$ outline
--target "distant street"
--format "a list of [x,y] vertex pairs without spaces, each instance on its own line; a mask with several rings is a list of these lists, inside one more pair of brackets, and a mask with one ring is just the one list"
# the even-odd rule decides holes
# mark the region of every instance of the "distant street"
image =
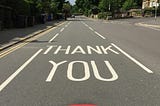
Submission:
[[107,21],[92,19],[82,16],[76,16],[76,18],[68,18],[68,20],[57,26],[52,28],[45,32],[5,50],[0,53],[0,106],[68,106],[71,104],[94,104],[98,106],[160,106],[160,51],[159,47],[160,43],[160,29],[140,26],[139,23],[146,22],[150,22],[146,19],[129,19],[113,21]]

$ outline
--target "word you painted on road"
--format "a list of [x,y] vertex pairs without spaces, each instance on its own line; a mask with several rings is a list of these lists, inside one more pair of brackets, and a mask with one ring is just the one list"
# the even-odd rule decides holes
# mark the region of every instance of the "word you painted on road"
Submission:
[[[54,77],[55,74],[58,68],[58,67],[62,66],[66,66],[63,64],[68,64],[68,66],[69,67],[63,68],[67,70],[67,78],[72,81],[85,81],[89,79],[90,77],[90,72],[94,72],[93,73],[95,77],[95,78],[101,81],[114,81],[118,79],[118,76],[112,65],[111,65],[109,61],[104,61],[103,63],[105,64],[106,68],[105,70],[109,71],[111,73],[112,77],[110,78],[105,78],[101,77],[99,69],[98,69],[96,61],[93,60],[89,62],[85,61],[79,61],[81,60],[73,61],[70,62],[66,60],[64,61],[57,62],[50,60],[52,61],[48,61],[52,64],[52,68],[46,80],[46,82],[51,82]],[[47,46],[47,48],[45,52],[43,54],[47,55],[45,54],[51,53],[55,55],[60,53],[67,54],[72,54],[70,55],[79,54],[83,54],[81,55],[90,54],[106,54],[113,53],[118,55],[119,53],[113,49],[112,45],[106,46],[108,47],[100,46],[91,46],[87,45],[86,47],[83,47],[79,45],[74,47],[70,45],[63,47],[64,46],[50,45],[52,46]],[[84,76],[81,78],[75,78],[73,75],[74,68],[78,65],[84,67],[80,70],[84,72]],[[90,69],[89,66],[93,67]],[[92,68],[93,71],[91,71]]]
[[53,52],[53,54],[57,54],[61,53],[68,54],[94,54],[92,53],[101,54],[109,54],[107,53],[111,52],[115,54],[120,54],[112,48],[112,45],[106,47],[102,46],[94,46],[96,47],[89,46],[89,45],[84,48],[78,45],[79,46],[73,47],[70,45],[69,45],[66,47],[54,45],[52,46],[48,46],[47,50],[42,54],[47,54],[51,52]]
[[[116,72],[112,66],[109,61],[104,61],[105,64],[107,68],[107,70],[108,68],[112,76],[111,78],[105,78],[101,77],[95,61],[85,62],[87,61],[74,61],[70,62],[66,61],[62,61],[58,63],[57,63],[53,61],[49,61],[52,65],[53,66],[51,70],[49,75],[48,76],[46,80],[46,82],[51,82],[53,78],[58,67],[59,67],[65,64],[66,63],[68,63],[67,74],[67,78],[72,81],[84,81],[89,79],[90,77],[90,71],[89,64],[91,65],[95,78],[101,81],[114,81],[118,79],[118,76]],[[73,70],[76,65],[77,64],[82,65],[84,67],[82,71],[84,71],[84,77],[82,78],[77,78],[73,77]]]

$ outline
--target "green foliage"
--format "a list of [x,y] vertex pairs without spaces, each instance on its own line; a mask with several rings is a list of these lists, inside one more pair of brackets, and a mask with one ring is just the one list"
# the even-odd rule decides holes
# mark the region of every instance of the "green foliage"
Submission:
[[3,5],[13,8],[16,13],[22,15],[29,15],[30,13],[30,7],[28,3],[27,3],[23,0],[3,0],[2,3]]
[[[96,0],[91,1],[93,0],[76,0],[76,5],[83,13],[87,14],[87,10],[88,11],[95,5],[93,4],[97,2],[98,1],[94,2],[92,2]],[[96,5],[98,5],[97,3]]]
[[126,0],[123,5],[122,8],[124,10],[128,10],[134,8],[136,8],[137,4],[138,3],[134,2],[134,0]]
[[158,15],[160,15],[160,7],[159,5],[157,11]]
[[77,8],[83,12],[83,13],[87,14],[89,10],[96,6],[98,6],[98,7],[101,12],[108,12],[108,11],[112,12],[113,16],[116,13],[120,12],[121,10],[122,12],[122,9],[126,11],[127,10],[132,9],[130,8],[135,8],[140,7],[141,9],[142,4],[142,0],[76,0],[76,4]]
[[80,13],[78,7],[75,5],[71,7],[71,13],[73,14]]
[[100,8],[102,12],[106,11],[110,11],[109,10],[110,1],[108,0],[102,0],[99,4],[99,8]]
[[62,12],[63,2],[64,4],[65,0],[0,0],[0,4],[3,5],[13,8],[17,13],[17,14],[26,15],[33,15],[40,14],[45,12],[49,13],[53,12],[55,12],[53,13]]
[[[147,15],[154,15],[155,13],[155,7],[151,7],[153,8],[145,8],[144,10],[144,14]],[[157,15],[160,15],[160,6],[158,7],[157,8]]]
[[71,5],[68,3],[64,3],[63,6],[63,10],[67,12],[70,12],[71,10]]
[[99,8],[96,6],[94,6],[90,11],[91,13],[95,15],[99,13]]
[[57,6],[55,2],[51,2],[50,7],[51,10],[49,11],[56,13],[58,12],[58,10]]
[[63,5],[65,2],[65,0],[52,0],[52,2],[55,2],[57,4],[58,12],[62,12]]
[[107,17],[112,15],[112,13],[110,12],[101,12],[98,14],[98,18],[101,19],[107,19]]

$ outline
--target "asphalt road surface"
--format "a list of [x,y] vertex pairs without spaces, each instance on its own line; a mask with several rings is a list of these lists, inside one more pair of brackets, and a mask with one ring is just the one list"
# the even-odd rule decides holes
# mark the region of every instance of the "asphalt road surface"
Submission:
[[129,23],[107,22],[89,19],[82,16],[74,19],[70,19],[57,27],[50,30],[31,39],[17,45],[5,51],[1,52],[0,63],[0,106],[68,106],[72,104],[94,104],[98,106],[160,106],[160,48],[159,50],[160,40],[159,31],[134,25]]

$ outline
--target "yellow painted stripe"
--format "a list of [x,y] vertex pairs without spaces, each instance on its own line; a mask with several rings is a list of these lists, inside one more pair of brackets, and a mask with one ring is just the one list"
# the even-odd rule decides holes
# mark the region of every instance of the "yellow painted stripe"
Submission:
[[[37,36],[35,36],[34,37],[24,41],[25,41],[15,46],[11,47],[11,48],[1,53],[0,53],[0,58],[4,57],[5,56],[13,52],[16,50],[23,47],[24,46],[31,42],[46,34],[47,33],[50,32],[51,30],[56,29],[58,26],[60,26],[66,23],[66,22],[64,22],[60,24],[55,27],[52,28],[44,32],[43,32],[37,35]],[[27,42],[26,42],[27,41]],[[24,43],[25,42],[25,43]]]

